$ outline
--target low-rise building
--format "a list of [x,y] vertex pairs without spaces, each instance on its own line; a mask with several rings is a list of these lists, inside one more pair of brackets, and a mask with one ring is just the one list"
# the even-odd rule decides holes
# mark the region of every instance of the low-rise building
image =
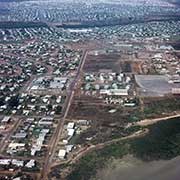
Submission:
[[65,159],[66,154],[66,150],[62,149],[60,149],[58,155],[59,158],[61,159]]

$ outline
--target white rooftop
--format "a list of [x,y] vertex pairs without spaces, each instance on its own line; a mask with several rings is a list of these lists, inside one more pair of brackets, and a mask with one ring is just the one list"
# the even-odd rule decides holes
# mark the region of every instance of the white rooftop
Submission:
[[64,159],[66,154],[66,150],[62,149],[60,149],[58,154],[59,158]]
[[67,129],[73,129],[75,124],[74,122],[69,122],[67,126]]

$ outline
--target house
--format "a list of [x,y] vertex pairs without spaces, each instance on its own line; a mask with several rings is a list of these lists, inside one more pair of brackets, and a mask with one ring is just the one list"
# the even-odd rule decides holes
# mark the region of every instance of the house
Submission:
[[39,125],[52,125],[54,123],[52,121],[54,120],[53,117],[48,117],[50,116],[42,118],[39,122]]
[[58,155],[58,156],[60,159],[64,159],[66,155],[66,150],[62,149],[60,149]]
[[27,163],[25,166],[25,167],[30,168],[34,167],[35,165],[35,161],[36,160],[32,159],[28,162]]
[[66,146],[66,151],[67,153],[71,152],[74,146],[75,145],[66,145],[65,148]]
[[8,123],[10,121],[11,117],[9,116],[5,116],[2,120],[1,122],[4,123]]
[[101,89],[100,92],[101,95],[109,95],[109,90],[103,89]]
[[10,143],[8,147],[12,149],[16,149],[18,147],[24,147],[26,145],[23,143]]
[[56,101],[56,103],[60,103],[62,98],[63,97],[59,96]]
[[6,126],[2,125],[0,125],[0,130],[5,130],[6,128]]
[[22,132],[18,133],[17,133],[13,136],[11,137],[18,139],[26,138],[27,134],[28,133]]
[[108,95],[123,96],[128,96],[128,90],[126,89],[112,89],[106,90],[102,89],[101,91],[100,89],[100,94],[103,95]]
[[37,153],[36,152],[41,150],[41,146],[35,145],[33,145],[31,149],[31,156],[33,156]]
[[44,121],[40,120],[39,123],[39,125],[52,125],[52,122],[50,121]]
[[72,137],[74,135],[75,131],[74,129],[67,129],[68,131],[68,136]]
[[75,125],[75,123],[73,122],[69,122],[67,126],[67,129],[73,129]]
[[111,89],[110,91],[110,95],[123,96],[128,96],[128,90],[126,89]]
[[136,103],[124,103],[124,106],[127,107],[132,107],[136,106]]
[[9,159],[0,159],[0,165],[10,165],[11,160]]
[[23,167],[24,165],[24,161],[13,159],[11,163],[13,164],[11,165],[14,165],[18,167]]

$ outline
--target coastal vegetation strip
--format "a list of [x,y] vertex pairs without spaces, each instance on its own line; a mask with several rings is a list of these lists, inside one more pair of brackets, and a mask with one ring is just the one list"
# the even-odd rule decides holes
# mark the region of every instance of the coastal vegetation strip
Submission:
[[72,179],[89,179],[96,174],[98,168],[99,169],[105,167],[107,161],[111,158],[121,158],[125,155],[132,154],[136,157],[145,161],[159,160],[161,159],[165,160],[173,158],[180,154],[179,145],[180,147],[180,135],[179,131],[180,125],[180,121],[179,116],[175,118],[169,120],[171,121],[160,121],[155,124],[148,126],[149,133],[143,136],[137,138],[116,142],[101,149],[96,150],[88,154],[80,159],[78,163],[77,163],[72,166],[73,172],[68,175],[67,179],[71,180]]

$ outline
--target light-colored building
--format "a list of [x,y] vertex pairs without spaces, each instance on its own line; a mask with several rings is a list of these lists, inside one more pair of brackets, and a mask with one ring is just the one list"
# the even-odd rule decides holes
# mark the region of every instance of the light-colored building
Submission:
[[180,95],[180,88],[172,88],[172,94],[176,95]]
[[100,94],[103,95],[108,95],[123,96],[128,96],[128,90],[126,89],[110,89],[108,90],[100,90]]
[[73,122],[69,122],[67,126],[67,129],[73,129],[75,125],[75,123]]
[[58,156],[60,159],[64,159],[66,155],[66,150],[62,149],[60,149],[58,155]]
[[4,123],[8,123],[10,121],[11,117],[9,116],[5,116],[2,120],[1,122]]

